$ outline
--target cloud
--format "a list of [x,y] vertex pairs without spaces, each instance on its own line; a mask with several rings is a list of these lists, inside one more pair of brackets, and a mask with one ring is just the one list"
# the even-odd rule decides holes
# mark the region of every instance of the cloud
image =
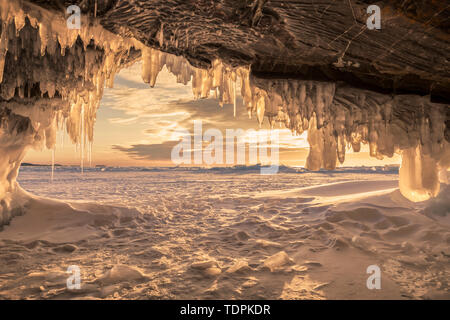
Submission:
[[138,118],[139,117],[133,117],[129,118],[110,118],[109,121],[114,124],[127,124],[135,122]]
[[[260,130],[256,119],[249,119],[241,99],[237,98],[237,116],[233,117],[233,105],[227,105],[220,107],[218,101],[214,99],[206,99],[194,100],[190,84],[186,86],[176,83],[176,78],[164,69],[160,72],[155,88],[150,88],[141,82],[140,65],[136,64],[130,68],[122,71],[116,78],[115,88],[106,90],[101,106],[121,112],[108,120],[111,124],[117,125],[130,132],[139,127],[141,131],[136,133],[136,138],[135,142],[116,143],[111,147],[115,150],[122,152],[135,159],[148,160],[170,160],[171,151],[186,130],[192,134],[194,129],[194,120],[202,120],[203,133],[209,129],[218,129],[225,138],[227,129],[255,130],[260,134],[267,134],[270,130],[267,119]],[[274,129],[279,135],[280,156],[289,158],[293,155],[305,154],[298,149],[307,148],[306,135],[295,136],[287,129]],[[246,141],[251,140],[248,135]]]
[[[225,132],[217,131],[218,136],[214,136],[211,140],[207,140],[203,135],[197,136],[201,142],[200,146],[194,145],[194,140],[196,132],[188,132],[184,131],[179,134],[180,140],[165,141],[161,143],[139,143],[128,146],[114,145],[113,149],[125,153],[133,159],[142,160],[164,161],[173,163],[171,157],[173,148],[178,144],[182,145],[183,154],[187,154],[193,164],[193,152],[200,149],[204,158],[205,152],[208,154],[219,152],[223,153],[223,158],[216,165],[225,164],[228,147],[233,145],[234,163],[226,163],[229,164],[237,164],[237,146],[240,142],[244,147],[245,157],[247,164],[250,158],[249,153],[249,148],[254,147],[259,155],[261,147],[265,149],[270,158],[272,154],[273,144],[267,144],[264,139],[268,136],[263,135],[258,139],[249,139],[248,131],[244,131],[244,135],[237,140],[229,139]],[[279,155],[279,160],[272,159],[281,163],[284,161],[292,161],[305,158],[308,152],[308,148],[296,147],[291,146],[285,147],[278,143],[279,149],[278,151]],[[215,144],[217,138],[221,139],[220,144]],[[183,140],[185,144],[180,144]]]
[[166,142],[155,144],[136,144],[129,147],[122,146],[118,145],[113,145],[112,148],[119,151],[126,153],[131,157],[136,159],[145,160],[170,160],[171,156],[171,151],[178,141],[166,141]]

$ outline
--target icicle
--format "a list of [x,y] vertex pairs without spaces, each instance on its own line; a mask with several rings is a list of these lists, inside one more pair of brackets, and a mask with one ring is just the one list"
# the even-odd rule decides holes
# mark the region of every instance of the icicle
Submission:
[[428,155],[423,155],[422,148],[419,144],[416,148],[410,148],[402,151],[402,162],[399,174],[399,186],[401,194],[412,202],[424,201],[436,196],[439,192],[440,188],[439,175],[438,167],[435,160]]
[[61,139],[61,149],[65,148],[64,147],[65,134],[66,128],[66,122],[64,119],[62,122]]
[[53,183],[54,177],[55,160],[55,149],[54,147],[51,151],[51,180]]
[[89,141],[89,167],[92,167],[92,150],[93,142],[91,141]]
[[149,48],[144,48],[142,51],[143,66],[142,71],[142,77],[144,82],[149,84],[152,87],[154,87],[159,72],[162,68],[162,65],[160,63],[160,52],[156,50]]
[[0,84],[3,80],[4,68],[5,60],[6,52],[4,55],[1,51],[0,53]]
[[84,152],[85,134],[85,130],[84,111],[84,104],[82,105],[81,114],[81,130],[80,139],[81,137],[80,144],[80,149],[81,159],[80,161],[81,173],[84,173]]
[[233,115],[234,113],[234,119],[236,116],[236,99],[237,101],[236,94],[236,81],[234,81],[233,91],[234,103],[234,111]]
[[163,47],[164,45],[164,25],[162,22],[161,26],[158,39],[160,46]]
[[257,117],[260,128],[261,128],[262,125],[265,112],[265,99],[263,95],[260,95],[256,103],[257,113]]

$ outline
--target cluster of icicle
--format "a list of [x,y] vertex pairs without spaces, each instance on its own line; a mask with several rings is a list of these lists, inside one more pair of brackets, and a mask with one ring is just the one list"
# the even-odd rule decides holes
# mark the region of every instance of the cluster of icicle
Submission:
[[396,153],[402,156],[399,185],[401,193],[411,201],[423,201],[436,196],[440,189],[440,180],[447,182],[447,170],[450,166],[450,145],[445,139],[447,105],[431,103],[429,97],[422,97],[414,95],[401,95],[391,96],[348,87],[335,87],[336,84],[313,81],[264,80],[260,85],[265,89],[270,102],[268,110],[274,115],[278,113],[278,118],[283,119],[286,127],[299,134],[307,129],[310,148],[306,166],[309,170],[318,170],[324,168],[330,170],[336,168],[338,162],[344,164],[346,151],[351,149],[355,152],[359,152],[363,143],[369,146],[370,156],[380,159],[391,157]]
[[[284,80],[258,80],[251,78],[249,68],[243,67],[233,68],[216,59],[209,70],[192,67],[186,59],[152,49],[147,48],[143,50],[143,81],[154,87],[158,74],[164,66],[177,77],[177,81],[186,84],[191,80],[194,98],[207,98],[212,94],[218,99],[220,104],[233,104],[236,115],[236,95],[239,90],[250,117],[255,112],[260,126],[266,116],[272,128],[276,122],[282,123],[294,133],[300,134],[307,130],[310,149],[306,164],[309,170],[335,169],[338,163],[344,163],[346,151],[352,148],[354,152],[359,152],[362,144],[368,144],[371,156],[382,160],[384,156],[391,157],[396,153],[401,154],[403,161],[400,173],[400,189],[403,195],[413,201],[422,201],[438,195],[440,185],[439,174],[445,181],[447,169],[450,165],[449,143],[445,139],[445,114],[447,106],[430,103],[428,97],[399,95],[395,97],[352,88],[336,88],[335,83],[312,81]],[[411,112],[416,117],[410,117]]]
[[[80,151],[81,167],[86,156],[90,159],[94,125],[96,118],[96,114],[105,84],[112,87],[114,77],[121,67],[125,67],[132,47],[143,46],[135,40],[117,36],[103,29],[97,22],[81,16],[81,29],[68,29],[65,14],[52,12],[22,0],[0,0],[0,167],[0,226],[8,222],[24,202],[22,191],[15,181],[23,158],[30,147],[39,148],[46,147],[54,152],[58,130],[65,131]],[[90,148],[85,153],[87,144]]]
[[236,115],[236,110],[237,96],[240,91],[244,105],[247,109],[250,117],[253,112],[256,112],[258,121],[261,125],[264,119],[266,98],[265,92],[250,84],[250,67],[240,67],[234,68],[217,59],[212,62],[211,68],[207,69],[203,69],[194,67],[183,57],[165,53],[151,48],[142,48],[142,54],[143,63],[142,76],[145,83],[149,83],[152,87],[155,85],[158,74],[164,66],[173,74],[177,77],[177,82],[185,84],[191,81],[193,94],[196,99],[202,98],[207,98],[211,96],[219,100],[219,105],[230,104],[234,104],[234,115]]
[[[105,30],[95,21],[90,20],[86,17],[81,17],[81,29],[68,29],[65,15],[51,12],[27,2],[0,0],[1,14],[0,67],[1,98],[10,102],[10,107],[14,105],[14,113],[30,119],[39,141],[51,149],[55,146],[57,129],[66,131],[73,142],[80,148],[82,162],[85,157],[84,148],[93,141],[93,130],[97,111],[105,84],[112,87],[115,74],[122,67],[121,62],[129,53],[131,48],[137,46],[137,40],[123,38]],[[47,103],[46,107],[29,95],[37,85],[41,95]],[[8,65],[4,65],[8,55],[15,60],[9,64],[15,67],[14,72],[7,73]],[[33,60],[40,67],[30,70]],[[22,103],[14,104],[16,94]],[[21,64],[21,59],[28,60]]]

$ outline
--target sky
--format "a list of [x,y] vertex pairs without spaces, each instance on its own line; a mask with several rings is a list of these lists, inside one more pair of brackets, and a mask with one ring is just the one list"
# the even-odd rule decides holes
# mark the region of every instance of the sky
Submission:
[[[194,121],[202,120],[202,133],[211,132],[207,129],[216,129],[215,133],[224,136],[222,141],[226,142],[226,129],[244,129],[244,141],[255,139],[255,135],[262,139],[270,132],[278,134],[279,164],[291,166],[304,166],[309,148],[306,132],[299,136],[294,136],[287,128],[276,128],[271,131],[266,118],[260,129],[256,117],[250,120],[241,100],[237,100],[237,115],[233,116],[233,104],[220,107],[218,101],[213,98],[194,100],[190,83],[186,85],[176,83],[176,77],[168,72],[165,67],[160,73],[155,87],[151,88],[141,80],[141,63],[137,63],[121,71],[115,78],[114,88],[106,88],[97,114],[92,151],[92,165],[121,166],[170,166],[177,165],[171,156],[172,149],[187,137],[194,139]],[[59,131],[55,153],[55,163],[63,165],[80,165],[81,160],[80,153],[63,133]],[[348,150],[346,156],[345,166],[399,164],[401,158],[397,155],[390,159],[379,160],[369,157],[368,147],[364,146],[359,154]],[[23,162],[39,164],[51,164],[52,154],[50,150],[29,150]],[[208,144],[204,143],[201,147],[206,148]],[[84,160],[85,165],[89,165],[88,161]],[[201,165],[207,165],[203,161]],[[212,156],[218,155],[213,152]]]

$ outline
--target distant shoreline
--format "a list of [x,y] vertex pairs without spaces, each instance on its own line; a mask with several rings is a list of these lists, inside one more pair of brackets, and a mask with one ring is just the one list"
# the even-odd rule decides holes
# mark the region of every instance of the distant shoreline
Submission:
[[[233,166],[213,167],[187,166],[118,166],[96,165],[91,167],[87,166],[83,167],[85,171],[120,171],[127,170],[150,171],[158,171],[162,170],[173,171],[208,172],[252,172],[256,170],[260,170],[264,165],[256,164],[258,165],[250,165],[246,166],[242,165]],[[299,166],[293,166],[279,165],[279,173],[303,173],[308,172],[327,173],[348,172],[352,171],[357,172],[361,171],[370,172],[398,173],[400,165],[391,164],[393,165],[369,166],[348,166],[338,167],[333,170],[327,170],[323,169],[316,171],[310,171],[303,167]],[[43,164],[23,163],[22,167],[40,167],[47,168],[51,167],[51,164]],[[81,167],[78,165],[67,165],[55,164],[54,166],[59,168],[76,169]]]
[[[29,166],[31,167],[36,166],[40,166],[51,167],[52,165],[53,164],[40,164],[26,163],[22,163],[21,166]],[[58,164],[54,164],[53,166],[57,167],[61,167],[65,165]]]
[[[120,168],[118,167],[125,168],[133,168],[131,167],[138,168],[136,167],[145,168],[198,168],[205,169],[228,168],[243,168],[260,167],[260,166],[264,167],[266,165],[255,164],[257,165],[246,165],[224,166],[215,167],[189,166],[125,166],[103,165],[96,165],[89,168]],[[334,170],[341,168],[371,168],[386,167],[399,168],[401,164],[386,164],[388,165],[368,166],[363,165],[359,166],[346,166],[338,167]],[[26,162],[21,164],[21,166],[42,166],[49,167],[53,165],[49,164],[42,164],[26,163]],[[54,164],[55,167],[79,167],[79,165],[73,164],[64,165],[60,164]],[[302,166],[289,166],[280,164],[280,167],[299,168],[305,168]],[[318,171],[331,171],[329,170],[322,169]]]

